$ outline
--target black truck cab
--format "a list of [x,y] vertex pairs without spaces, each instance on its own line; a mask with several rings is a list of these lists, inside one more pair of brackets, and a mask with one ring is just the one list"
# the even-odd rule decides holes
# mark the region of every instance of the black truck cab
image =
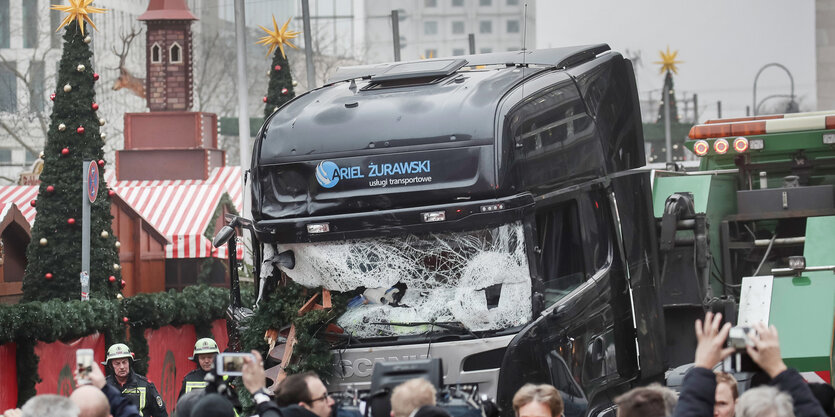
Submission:
[[468,384],[496,398],[505,415],[512,415],[511,397],[526,382],[554,384],[565,396],[567,416],[595,415],[609,406],[613,397],[638,382],[663,378],[664,337],[656,291],[657,261],[649,173],[634,169],[644,166],[644,148],[636,86],[630,61],[603,45],[488,54],[343,68],[324,86],[301,95],[277,110],[265,123],[255,142],[251,172],[253,220],[263,259],[276,259],[265,253],[294,252],[294,268],[268,264],[302,285],[342,292],[364,288],[365,301],[350,308],[335,322],[352,335],[350,345],[336,348],[337,377],[330,381],[331,389],[368,388],[374,362],[429,357],[442,357],[446,384]]

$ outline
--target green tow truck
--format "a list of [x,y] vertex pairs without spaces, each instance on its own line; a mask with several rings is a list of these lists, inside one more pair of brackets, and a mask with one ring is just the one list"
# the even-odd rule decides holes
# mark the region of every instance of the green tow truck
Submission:
[[699,172],[675,170],[653,171],[653,205],[659,228],[660,295],[664,311],[669,366],[674,367],[692,361],[692,348],[695,344],[692,323],[707,309],[721,312],[734,324],[749,325],[760,320],[775,325],[779,332],[782,355],[788,366],[796,367],[809,382],[835,382],[832,377],[835,324],[835,143],[835,111],[712,120],[691,129],[686,147],[700,158]]

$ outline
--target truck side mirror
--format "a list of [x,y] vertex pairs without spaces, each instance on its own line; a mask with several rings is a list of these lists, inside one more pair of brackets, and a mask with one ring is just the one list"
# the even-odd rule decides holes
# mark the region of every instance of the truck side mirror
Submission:
[[227,225],[222,227],[220,231],[216,234],[212,242],[213,246],[217,248],[228,242],[231,237],[235,234],[235,230]]

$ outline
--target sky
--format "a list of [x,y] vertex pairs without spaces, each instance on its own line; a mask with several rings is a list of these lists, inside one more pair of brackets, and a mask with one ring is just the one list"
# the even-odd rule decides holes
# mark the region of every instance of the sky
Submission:
[[[786,66],[794,78],[796,96],[803,111],[816,110],[815,76],[815,15],[814,0],[582,0],[536,0],[536,48],[545,48],[608,42],[612,49],[626,55],[639,54],[640,60],[636,65],[636,76],[642,101],[651,95],[658,99],[664,76],[659,73],[659,51],[669,47],[671,51],[678,50],[678,74],[674,76],[676,96],[698,94],[701,121],[717,116],[716,101],[722,100],[722,117],[742,117],[752,102],[754,78],[761,67],[774,61]],[[763,71],[758,81],[757,101],[772,94],[790,94],[790,82],[787,73],[773,66]]]

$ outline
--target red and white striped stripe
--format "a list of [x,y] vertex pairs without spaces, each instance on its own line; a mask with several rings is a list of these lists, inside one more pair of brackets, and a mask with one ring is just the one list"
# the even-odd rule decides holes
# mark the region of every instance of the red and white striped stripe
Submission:
[[[242,182],[240,167],[215,168],[207,180],[121,181],[116,180],[111,170],[106,175],[107,182],[112,189],[147,221],[163,234],[169,241],[165,248],[166,258],[173,259],[217,257],[224,258],[227,252],[226,246],[217,249],[212,247],[211,240],[204,235],[224,193],[228,194],[238,212],[242,212]],[[36,209],[30,205],[30,201],[37,198],[39,186],[0,186],[0,203],[15,203],[31,226],[34,222],[36,215]],[[243,259],[243,245],[238,245],[238,258]]]
[[38,198],[38,186],[0,186],[0,203],[5,204],[13,203],[16,205],[30,225],[34,223],[36,212],[36,208],[31,206],[30,202]]

